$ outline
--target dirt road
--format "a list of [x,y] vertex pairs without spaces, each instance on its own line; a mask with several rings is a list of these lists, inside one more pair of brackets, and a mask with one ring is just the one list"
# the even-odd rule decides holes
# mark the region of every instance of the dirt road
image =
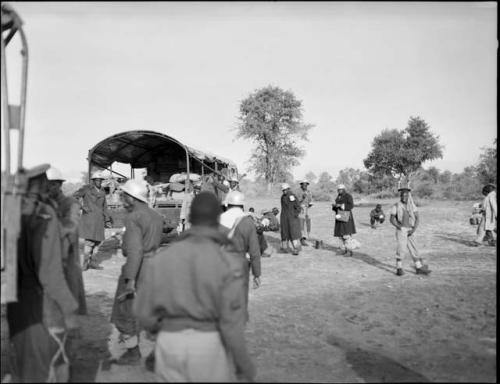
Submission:
[[[351,258],[337,254],[337,244],[332,236],[333,220],[329,203],[316,203],[312,211],[313,237],[324,241],[324,250],[305,247],[299,256],[277,254],[263,260],[262,287],[250,293],[250,320],[247,331],[250,349],[258,368],[258,382],[406,382],[448,381],[457,382],[496,382],[496,248],[486,246],[474,249],[471,245],[475,229],[468,224],[471,202],[430,202],[420,207],[422,222],[415,236],[433,272],[428,278],[415,275],[409,257],[404,260],[405,277],[395,277],[394,262],[395,241],[393,229],[388,222],[374,230],[369,227],[368,214],[372,206],[356,207],[354,213],[361,248]],[[90,315],[82,317],[82,338],[77,341],[72,382],[153,381],[153,377],[143,366],[127,367],[108,366],[105,362],[111,355],[117,355],[123,350],[109,321],[113,297],[120,268],[124,260],[120,253],[102,252],[103,271],[87,271],[84,276]],[[277,205],[277,200],[252,200],[250,205],[257,211]],[[5,373],[5,324],[2,316],[2,378]],[[152,348],[152,342],[143,338],[141,348],[144,358]],[[277,248],[279,239],[275,233],[268,235],[268,240]],[[389,203],[383,207],[388,212]]]

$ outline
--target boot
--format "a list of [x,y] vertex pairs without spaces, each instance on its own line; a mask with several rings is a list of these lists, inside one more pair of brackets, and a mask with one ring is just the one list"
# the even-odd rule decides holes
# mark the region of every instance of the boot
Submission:
[[301,238],[300,242],[302,246],[308,246],[308,243],[307,243],[305,238]]
[[397,268],[396,275],[399,276],[403,276],[404,274],[404,272],[402,268]]
[[431,271],[428,267],[428,265],[424,265],[420,268],[416,268],[416,274],[419,275],[419,274],[424,275],[428,275],[432,272]]
[[132,348],[128,348],[126,352],[120,356],[116,362],[116,364],[121,365],[127,365],[134,364],[140,362],[141,358],[141,355],[140,350],[138,345],[136,345],[136,346]]

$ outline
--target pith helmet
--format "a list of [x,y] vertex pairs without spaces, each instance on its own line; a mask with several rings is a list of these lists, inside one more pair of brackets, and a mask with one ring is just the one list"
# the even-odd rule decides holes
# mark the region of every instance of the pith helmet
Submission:
[[120,189],[124,192],[133,197],[143,202],[148,203],[148,192],[146,184],[142,182],[133,179],[127,181]]
[[290,185],[287,183],[283,183],[281,187],[281,189],[282,191],[290,188]]
[[244,199],[244,194],[238,191],[231,191],[227,196],[226,200],[226,204],[229,205],[243,206],[245,202]]
[[105,179],[105,178],[102,173],[101,171],[96,171],[92,173],[91,178],[92,180],[97,179]]
[[339,184],[337,188],[337,190],[344,189],[345,191],[346,188],[344,184]]
[[305,180],[303,180],[299,181],[299,183],[300,185],[305,184],[309,185],[310,184],[309,181]]
[[59,181],[63,182],[66,181],[61,172],[61,171],[56,168],[51,166],[46,172],[47,178],[50,181]]

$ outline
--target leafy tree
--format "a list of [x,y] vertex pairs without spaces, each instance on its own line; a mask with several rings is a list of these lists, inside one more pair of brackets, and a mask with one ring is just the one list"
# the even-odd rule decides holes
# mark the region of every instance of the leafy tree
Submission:
[[442,158],[442,147],[439,143],[439,136],[435,136],[430,130],[429,126],[424,120],[419,117],[410,117],[408,125],[404,130],[390,129],[383,130],[380,135],[376,136],[372,144],[372,149],[364,161],[365,167],[373,174],[383,174],[390,175],[401,180],[403,177],[410,181],[415,172],[421,167],[424,162]]
[[307,139],[308,132],[313,125],[303,123],[302,112],[302,102],[290,91],[285,91],[278,87],[268,86],[254,92],[241,102],[240,109],[239,124],[237,130],[236,138],[250,139],[256,145],[251,156],[249,170],[253,170],[257,176],[262,176],[268,184],[268,192],[274,183],[286,180],[293,166],[298,165],[298,159],[304,156],[304,151],[298,145],[298,141]]
[[440,173],[439,169],[433,166],[430,166],[426,171],[426,172],[429,177],[429,179],[433,181],[434,183],[438,183],[439,179]]
[[313,184],[318,177],[316,176],[314,172],[310,171],[305,176],[305,181],[306,179],[309,183]]
[[450,183],[452,178],[452,173],[448,170],[444,170],[439,176],[439,183],[444,184],[448,184]]
[[360,177],[361,171],[356,169],[350,168],[346,168],[344,169],[339,171],[338,178],[337,176],[336,183],[339,184],[343,184],[346,186],[347,190],[352,190],[353,186],[356,181],[360,179]]
[[484,184],[491,183],[496,184],[497,178],[497,139],[495,139],[492,147],[482,148],[483,152],[480,156],[480,161],[476,168],[478,177],[481,183]]

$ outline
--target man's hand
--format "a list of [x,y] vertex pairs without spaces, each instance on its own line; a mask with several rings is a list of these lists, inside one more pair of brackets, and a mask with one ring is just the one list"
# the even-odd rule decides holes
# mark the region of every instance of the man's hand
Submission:
[[261,284],[260,277],[254,277],[253,281],[254,285],[253,283],[253,288],[255,289],[259,288]]
[[120,294],[117,298],[118,301],[122,301],[129,297],[130,296],[134,297],[136,292],[135,289],[135,281],[133,280],[128,280],[126,284],[125,290],[124,290],[122,294]]

